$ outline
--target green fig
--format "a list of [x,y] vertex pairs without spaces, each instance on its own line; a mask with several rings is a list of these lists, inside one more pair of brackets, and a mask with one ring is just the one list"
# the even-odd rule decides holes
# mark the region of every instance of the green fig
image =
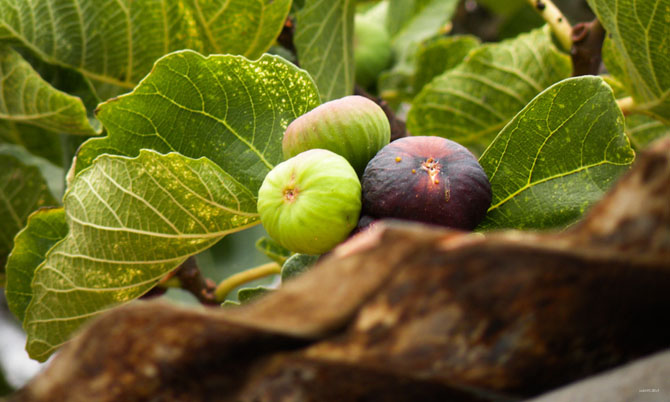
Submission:
[[284,158],[287,159],[307,150],[316,148],[327,149],[347,159],[360,177],[369,160],[382,148],[390,142],[390,125],[388,119],[380,106],[365,97],[354,95],[327,102],[294,120],[288,127],[284,135],[282,145]]
[[295,252],[314,255],[326,252],[347,238],[350,232],[356,227],[361,208],[361,186],[357,174],[346,159],[330,151],[322,149],[312,149],[299,154],[277,165],[268,173],[259,190],[257,207],[263,226],[271,237],[285,248]]
[[388,68],[392,60],[392,50],[390,37],[384,26],[376,22],[371,19],[356,15],[354,29],[354,49],[355,81],[361,86],[365,88],[371,88],[375,83],[380,73]]

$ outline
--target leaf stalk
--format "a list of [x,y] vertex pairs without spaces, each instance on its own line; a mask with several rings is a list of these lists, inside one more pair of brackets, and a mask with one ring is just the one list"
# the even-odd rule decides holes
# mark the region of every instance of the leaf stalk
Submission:
[[245,283],[268,276],[273,275],[280,274],[282,268],[275,262],[271,262],[238,273],[231,276],[220,282],[215,291],[215,297],[218,302],[223,302],[231,291],[237,287]]

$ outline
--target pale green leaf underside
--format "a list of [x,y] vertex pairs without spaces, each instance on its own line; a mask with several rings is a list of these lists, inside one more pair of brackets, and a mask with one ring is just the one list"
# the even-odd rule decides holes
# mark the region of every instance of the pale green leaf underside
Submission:
[[353,37],[355,0],[307,0],[304,7],[297,14],[294,41],[301,67],[307,70],[313,77],[319,89],[321,98],[324,102],[353,94],[354,81]]
[[268,49],[279,33],[291,6],[291,0],[44,0],[40,1],[0,0],[0,40],[5,36],[13,36],[47,62],[74,68],[90,78],[132,88],[148,72],[156,59],[169,52],[181,49],[192,49],[207,53],[241,54],[255,59]]
[[564,80],[547,89],[530,102],[500,133],[479,160],[489,177],[493,193],[493,201],[486,218],[480,227],[484,229],[503,228],[545,228],[561,226],[574,222],[592,204],[602,197],[612,183],[633,162],[634,154],[623,131],[623,116],[615,101],[611,88],[599,77],[587,76]]
[[27,165],[11,154],[4,147],[0,147],[0,268],[4,267],[4,261],[12,248],[14,236],[23,228],[29,215],[38,208],[44,206],[54,206],[58,204],[51,194],[47,185],[38,167]]
[[8,306],[12,312],[19,320],[23,321],[26,309],[32,297],[31,283],[36,269],[44,260],[46,254],[53,245],[64,238],[67,234],[68,229],[63,208],[45,208],[34,212],[28,218],[27,225],[18,234],[15,239],[15,243],[6,265],[7,281],[5,292]]
[[50,250],[44,263],[37,268],[32,285],[33,298],[26,311],[24,327],[28,336],[27,349],[32,358],[44,360],[84,322],[97,314],[140,296],[154,286],[159,279],[183,262],[187,257],[207,248],[226,235],[257,223],[256,196],[207,158],[191,159],[176,153],[162,155],[149,150],[142,150],[137,158],[103,155],[77,176],[65,196],[64,205],[69,231],[67,237]]
[[604,58],[606,65],[615,77],[621,81],[634,98],[637,108],[670,124],[670,61],[670,0],[588,0],[589,4],[598,17],[610,36],[608,45],[604,47]]
[[54,88],[42,78],[20,54],[9,47],[0,45],[0,109],[0,120],[7,120],[35,125],[52,131],[93,136],[97,134],[88,121],[86,109],[82,102],[79,98],[69,95]]
[[60,134],[49,131],[37,126],[15,122],[7,120],[0,120],[0,144],[14,144],[22,147],[31,153],[47,160],[57,166],[63,165],[63,154]]
[[570,60],[568,56],[559,52],[552,42],[550,31],[545,27],[500,43],[482,46],[471,52],[462,64],[437,77],[421,91],[414,101],[408,116],[407,129],[414,135],[431,135],[444,137],[458,142],[476,152],[482,152],[505,125],[535,96],[553,83],[570,76],[571,72]]
[[283,160],[281,143],[284,131],[290,122],[319,104],[319,96],[316,87],[308,74],[280,57],[265,55],[256,62],[239,56],[210,56],[206,58],[192,51],[180,51],[164,57],[157,62],[151,74],[131,93],[100,105],[97,116],[106,128],[108,136],[87,141],[78,152],[77,171],[87,166],[99,155],[105,153],[136,157],[141,149],[152,149],[161,153],[176,152],[192,158],[206,157],[217,164],[232,177],[255,194],[266,174],[273,166]]

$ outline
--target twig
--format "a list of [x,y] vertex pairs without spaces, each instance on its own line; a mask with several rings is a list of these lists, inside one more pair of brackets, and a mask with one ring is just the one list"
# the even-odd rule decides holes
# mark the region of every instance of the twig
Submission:
[[573,46],[571,50],[571,56],[573,63],[573,76],[592,75],[599,75],[602,58],[602,47],[606,32],[597,18],[592,21],[576,24],[572,31],[572,36]]
[[287,18],[278,38],[277,37],[277,41],[280,45],[288,50],[293,53],[297,57],[297,51],[294,44],[293,40],[295,28],[295,24],[292,18]]
[[389,121],[391,129],[391,141],[408,136],[406,129],[405,123],[396,116],[394,111],[388,104],[387,102],[380,98],[373,96],[358,85],[355,85],[354,92],[357,95],[363,96],[373,101],[379,105],[385,113]]
[[197,265],[195,257],[191,256],[176,270],[174,276],[181,282],[181,288],[188,291],[196,297],[202,304],[211,305],[218,305],[214,294],[216,286],[212,280],[203,276]]
[[530,4],[550,26],[552,31],[565,51],[570,51],[572,47],[572,27],[567,19],[559,9],[554,4],[551,0],[527,0]]
[[275,262],[271,262],[238,273],[231,276],[222,281],[216,288],[215,293],[215,298],[218,304],[219,303],[223,302],[228,294],[235,288],[245,283],[271,275],[280,274],[282,268]]

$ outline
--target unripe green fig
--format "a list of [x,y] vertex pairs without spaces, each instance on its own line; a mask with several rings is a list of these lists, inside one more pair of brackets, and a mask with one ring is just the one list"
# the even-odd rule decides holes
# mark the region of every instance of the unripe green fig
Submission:
[[361,186],[357,174],[346,159],[330,151],[322,149],[312,149],[299,154],[279,164],[268,173],[259,190],[257,207],[263,226],[271,237],[285,248],[295,252],[314,255],[326,252],[347,238],[350,232],[356,227],[361,208]]
[[288,126],[283,138],[282,146],[284,158],[287,159],[307,150],[317,148],[329,150],[344,157],[354,168],[359,176],[362,174],[369,160],[382,148],[390,142],[390,124],[382,108],[374,102],[362,96],[353,95],[328,102],[321,105],[296,119]]
[[372,87],[380,73],[390,66],[392,59],[392,50],[390,37],[384,26],[376,22],[371,19],[356,15],[354,29],[354,49],[355,81],[364,88],[368,88]]

